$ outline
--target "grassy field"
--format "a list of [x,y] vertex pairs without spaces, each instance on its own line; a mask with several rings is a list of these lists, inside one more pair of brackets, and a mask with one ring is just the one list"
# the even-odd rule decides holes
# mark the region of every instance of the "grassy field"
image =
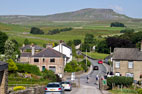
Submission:
[[[87,55],[95,59],[103,59],[109,55],[110,54],[106,54],[94,52],[88,52]],[[86,52],[83,53],[86,54]]]
[[[14,39],[17,40],[20,45],[22,45],[25,38],[29,39],[30,41],[40,45],[42,45],[51,41],[58,42],[60,40],[64,40],[65,42],[70,40],[79,39],[84,40],[85,34],[90,33],[88,34],[93,34],[95,38],[102,36],[102,37],[106,36],[105,37],[113,35],[119,35],[121,30],[126,28],[114,27],[109,27],[110,23],[111,22],[102,22],[104,23],[98,22],[99,23],[91,22],[60,22],[56,21],[58,22],[53,22],[37,24],[35,23],[35,26],[37,26],[45,32],[45,34],[43,35],[35,35],[29,34],[30,30],[31,27],[34,26],[34,25],[30,25],[28,24],[24,26],[25,25],[20,25],[6,24],[0,23],[0,31],[6,32],[8,35],[10,39]],[[49,30],[65,28],[66,27],[70,27],[74,28],[73,30],[53,35],[47,35],[47,34]],[[126,23],[127,27],[129,28],[133,28],[140,31],[142,30],[141,26],[142,24],[140,23]]]

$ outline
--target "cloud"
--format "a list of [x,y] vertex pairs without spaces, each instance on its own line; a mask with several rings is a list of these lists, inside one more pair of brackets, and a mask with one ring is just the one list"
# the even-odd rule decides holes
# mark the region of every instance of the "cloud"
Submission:
[[123,12],[125,10],[120,6],[117,5],[109,7],[111,8],[117,12]]

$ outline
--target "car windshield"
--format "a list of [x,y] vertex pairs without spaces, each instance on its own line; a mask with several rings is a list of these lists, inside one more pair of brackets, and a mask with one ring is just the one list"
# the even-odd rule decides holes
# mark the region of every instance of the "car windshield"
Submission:
[[62,84],[70,84],[70,82],[62,82]]
[[60,85],[58,84],[48,84],[47,87],[60,87]]

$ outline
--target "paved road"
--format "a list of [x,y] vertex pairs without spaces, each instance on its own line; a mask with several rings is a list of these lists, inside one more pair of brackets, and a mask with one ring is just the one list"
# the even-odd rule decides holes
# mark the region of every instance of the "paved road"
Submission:
[[[89,75],[90,76],[89,81],[89,83],[85,83],[87,82],[87,79],[86,79],[88,75],[84,75],[80,77],[80,88],[73,88],[73,90],[71,92],[67,91],[69,92],[65,92],[65,94],[102,94],[99,89],[98,84],[96,84],[96,78],[95,80],[96,76],[96,75],[103,76],[106,72],[106,68],[101,64],[96,63],[99,61],[97,60],[95,60],[89,59],[89,62],[90,60],[93,66],[98,66],[99,68],[99,69],[97,72],[96,70],[92,71]],[[78,77],[75,81],[78,85],[78,80],[79,82]]]

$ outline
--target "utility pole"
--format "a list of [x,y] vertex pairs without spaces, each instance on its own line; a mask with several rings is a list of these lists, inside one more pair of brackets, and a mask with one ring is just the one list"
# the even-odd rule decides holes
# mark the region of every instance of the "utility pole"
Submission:
[[86,50],[86,66],[87,64],[87,48]]

